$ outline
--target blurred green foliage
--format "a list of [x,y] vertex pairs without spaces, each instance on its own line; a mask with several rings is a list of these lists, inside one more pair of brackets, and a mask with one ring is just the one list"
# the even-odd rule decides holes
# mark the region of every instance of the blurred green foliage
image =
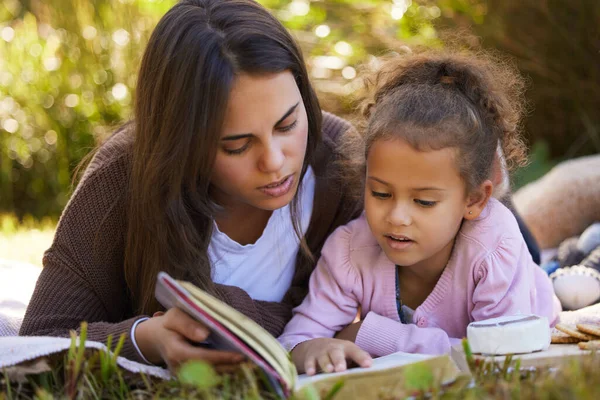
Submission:
[[[71,179],[74,169],[83,156],[109,135],[114,127],[130,118],[138,65],[146,42],[153,28],[162,15],[175,3],[171,0],[50,0],[46,1],[5,0],[0,7],[0,210],[13,212],[20,217],[30,214],[37,218],[59,215],[71,192]],[[439,45],[432,22],[441,13],[436,6],[412,2],[338,0],[324,2],[262,0],[263,4],[272,10],[296,36],[307,55],[307,62],[326,108],[339,112],[349,112],[349,103],[343,98],[353,91],[358,66],[362,61],[391,47],[416,44]]]
[[[441,17],[436,25],[437,29],[452,28],[469,29],[476,37],[476,41],[486,48],[493,48],[511,56],[520,70],[529,80],[528,99],[531,103],[531,111],[526,121],[526,130],[531,143],[543,141],[548,145],[548,156],[556,160],[571,158],[600,152],[600,60],[600,1],[580,0],[561,1],[555,0],[441,0],[456,11],[451,15]],[[479,21],[473,20],[470,7],[485,5],[484,17]]]
[[[0,211],[14,213],[20,218],[30,214],[37,219],[47,216],[57,217],[70,197],[72,172],[83,156],[109,135],[115,126],[131,118],[138,64],[151,31],[162,15],[174,4],[175,0],[4,0],[0,5]],[[468,28],[480,35],[485,46],[499,48],[515,56],[520,68],[534,80],[535,123],[527,126],[536,139],[545,138],[550,130],[549,154],[575,156],[589,151],[589,143],[599,143],[598,91],[599,51],[591,55],[590,48],[598,45],[597,36],[583,37],[591,29],[598,29],[600,3],[580,0],[561,6],[558,1],[473,0],[260,0],[289,28],[302,46],[311,75],[324,109],[343,115],[351,114],[361,65],[370,63],[390,49],[401,52],[416,46],[443,46],[445,29]],[[578,63],[568,79],[570,52],[577,49]],[[565,145],[571,134],[585,135],[576,148]],[[557,151],[554,137],[561,136],[562,153]],[[582,17],[568,26],[569,13]],[[526,21],[532,15],[537,17],[535,25]],[[559,101],[570,90],[578,93]],[[464,43],[479,42],[465,35]],[[551,124],[542,124],[550,115]],[[551,165],[542,160],[542,167]]]
[[37,2],[21,2],[10,0],[0,5],[0,80],[0,190],[1,194],[0,209],[15,212],[19,217],[29,213],[38,218],[48,215],[57,216],[68,200],[73,169],[84,155],[117,124],[130,117],[132,93],[136,77],[135,68],[148,36],[158,17],[167,7],[163,4],[104,1],[89,2],[84,0]]
[[550,158],[550,151],[548,143],[545,141],[536,141],[531,148],[529,156],[529,163],[524,167],[516,171],[513,177],[513,186],[517,188],[521,187],[530,182],[532,182],[540,178],[544,175],[558,163]]

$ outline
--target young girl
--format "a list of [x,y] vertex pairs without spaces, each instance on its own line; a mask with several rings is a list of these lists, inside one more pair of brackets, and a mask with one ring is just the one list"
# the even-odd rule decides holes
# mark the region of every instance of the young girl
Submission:
[[[318,367],[327,372],[345,370],[347,358],[363,366],[369,366],[372,358],[399,351],[436,354],[445,353],[464,336],[470,322],[506,315],[534,313],[555,322],[560,308],[547,275],[532,260],[514,216],[502,203],[491,197],[493,187],[491,180],[494,158],[499,142],[510,167],[524,160],[524,146],[518,134],[521,80],[511,69],[486,59],[459,55],[432,53],[390,59],[373,80],[373,98],[366,100],[365,115],[369,117],[362,148],[366,163],[363,216],[336,230],[328,239],[317,266],[310,279],[309,292],[279,339],[292,353],[292,357],[299,370],[313,375]],[[331,338],[354,320],[359,309],[361,320],[354,342]]]

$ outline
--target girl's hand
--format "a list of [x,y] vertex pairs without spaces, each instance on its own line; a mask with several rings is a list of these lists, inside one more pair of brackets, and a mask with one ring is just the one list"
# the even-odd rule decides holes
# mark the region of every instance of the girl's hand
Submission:
[[304,372],[309,375],[313,375],[316,373],[317,363],[321,370],[325,372],[338,372],[345,371],[347,367],[346,359],[354,361],[363,368],[370,367],[372,363],[372,359],[368,353],[361,349],[352,342],[333,338],[319,338],[303,342],[296,346],[292,351],[292,359],[300,373]]
[[217,366],[241,362],[245,358],[240,354],[235,352],[214,350],[197,347],[191,343],[205,341],[210,333],[209,329],[200,322],[195,320],[184,312],[176,308],[171,308],[165,313],[159,312],[149,319],[138,324],[134,333],[139,349],[147,360],[155,364],[165,363],[169,369],[173,372],[183,363],[189,360],[201,360]]

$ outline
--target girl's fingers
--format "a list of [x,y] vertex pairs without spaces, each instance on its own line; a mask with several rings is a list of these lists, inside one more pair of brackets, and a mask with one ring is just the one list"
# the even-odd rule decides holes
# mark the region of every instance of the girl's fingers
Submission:
[[365,351],[360,348],[354,344],[350,345],[352,346],[347,346],[346,351],[346,357],[352,360],[357,363],[361,367],[366,368],[371,366],[373,361],[371,356]]
[[333,372],[334,368],[327,351],[319,356],[317,360],[320,368],[321,368],[321,370],[327,373]]
[[332,361],[335,372],[340,372],[345,371],[347,367],[346,360],[346,356],[343,347],[333,347],[329,352],[329,357]]
[[164,313],[165,320],[164,327],[178,333],[193,342],[201,342],[207,339],[210,333],[209,329],[201,323],[190,316],[183,311],[177,308],[173,308]]
[[304,365],[304,369],[306,374],[310,376],[314,375],[316,372],[316,361],[315,357],[308,355],[305,360]]

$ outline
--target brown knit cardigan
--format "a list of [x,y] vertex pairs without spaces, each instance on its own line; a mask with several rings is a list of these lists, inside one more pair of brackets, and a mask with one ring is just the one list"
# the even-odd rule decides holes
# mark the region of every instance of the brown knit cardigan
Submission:
[[[136,361],[143,362],[137,353],[129,336],[132,324],[142,316],[134,312],[124,275],[125,224],[124,219],[126,208],[124,196],[130,169],[132,136],[129,129],[122,129],[114,134],[99,150],[88,167],[61,216],[52,245],[44,255],[43,268],[22,324],[20,335],[69,336],[69,330],[77,329],[82,321],[88,321],[88,339],[105,342],[111,333],[115,338],[125,333],[126,339],[121,355]],[[352,127],[349,123],[331,114],[323,113],[323,139],[311,164],[316,177],[314,205],[310,225],[304,237],[316,260],[327,237],[339,226],[358,216],[362,208],[360,200],[353,197],[348,187],[341,182],[339,140],[343,133]],[[279,335],[290,318],[292,308],[299,304],[307,293],[309,277],[316,263],[299,252],[296,262],[296,271],[290,288],[282,302],[253,301],[244,290],[234,286],[217,285],[227,303],[254,320],[275,336]]]

